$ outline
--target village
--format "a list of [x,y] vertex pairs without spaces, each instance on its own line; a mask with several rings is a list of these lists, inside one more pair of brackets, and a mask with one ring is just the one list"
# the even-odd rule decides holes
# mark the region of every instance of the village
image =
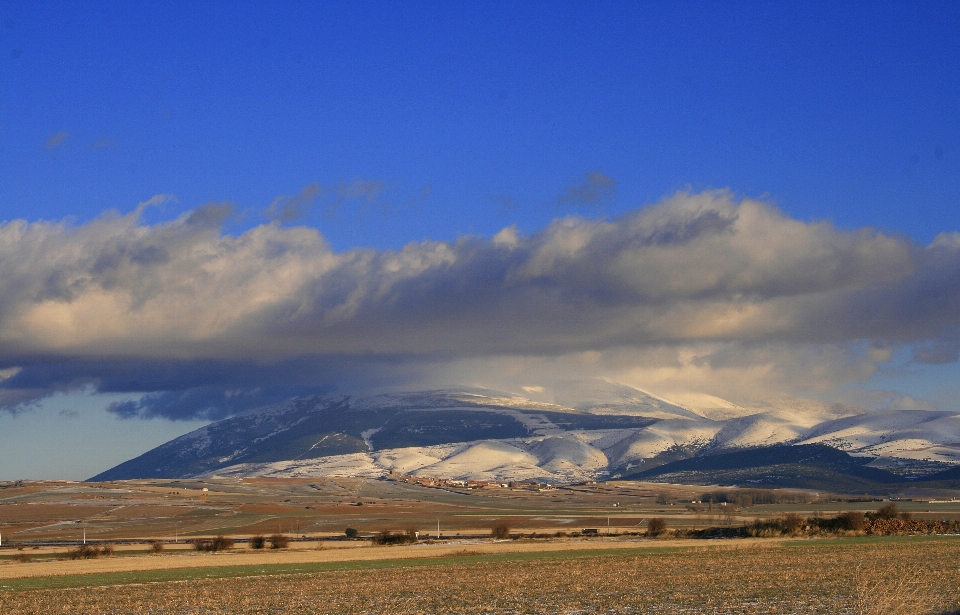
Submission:
[[[558,488],[552,484],[532,481],[511,481],[505,482],[481,480],[473,480],[451,479],[428,476],[418,476],[401,474],[391,471],[385,478],[392,481],[429,487],[465,489],[469,490],[492,489],[506,489],[518,491],[528,491],[535,492],[554,491]],[[595,480],[591,481],[582,484],[596,484]]]

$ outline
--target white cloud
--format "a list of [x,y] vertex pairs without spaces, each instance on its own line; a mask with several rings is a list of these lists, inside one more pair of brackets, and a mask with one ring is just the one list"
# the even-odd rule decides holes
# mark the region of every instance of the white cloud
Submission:
[[[591,372],[666,391],[685,388],[723,396],[745,390],[802,389],[818,391],[867,378],[902,344],[924,346],[917,356],[949,361],[960,321],[960,241],[944,233],[928,247],[866,229],[851,232],[791,219],[765,203],[716,192],[681,194],[609,221],[567,217],[528,237],[509,226],[494,237],[412,243],[398,251],[362,249],[334,252],[316,229],[264,224],[235,237],[222,234],[220,226],[233,209],[213,204],[163,223],[148,226],[139,220],[144,204],[128,215],[109,213],[87,224],[11,221],[0,225],[0,370],[23,365],[24,371],[4,382],[27,382],[42,365],[65,360],[90,367],[87,376],[71,368],[69,378],[97,382],[97,361],[277,361],[313,357],[326,364],[347,356],[356,364],[411,365],[409,373],[452,373],[477,361],[508,377],[509,366],[536,371],[536,365]],[[375,198],[377,185],[342,188],[352,196]],[[517,388],[543,379],[532,373],[516,380]]]

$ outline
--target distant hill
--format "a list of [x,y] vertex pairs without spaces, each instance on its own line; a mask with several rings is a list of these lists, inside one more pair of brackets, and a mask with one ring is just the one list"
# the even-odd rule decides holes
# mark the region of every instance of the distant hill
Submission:
[[916,411],[877,413],[842,405],[802,400],[778,400],[743,407],[711,396],[689,397],[708,401],[708,407],[682,405],[609,380],[600,379],[579,383],[561,383],[551,395],[539,394],[540,401],[512,393],[473,387],[372,395],[317,395],[261,408],[202,427],[95,476],[91,480],[212,476],[383,476],[391,472],[462,479],[493,480],[532,480],[557,483],[617,477],[677,482],[858,491],[920,479],[945,469],[940,481],[960,481],[960,413]]

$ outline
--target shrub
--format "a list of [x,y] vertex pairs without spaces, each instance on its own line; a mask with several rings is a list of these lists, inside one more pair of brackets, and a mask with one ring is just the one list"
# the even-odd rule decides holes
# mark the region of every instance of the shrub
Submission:
[[835,518],[837,523],[838,529],[850,531],[860,531],[864,528],[865,522],[865,518],[864,514],[856,511],[840,512]]
[[761,519],[758,518],[745,528],[746,535],[752,537],[773,537],[783,535],[783,526],[781,520]]
[[71,559],[95,559],[101,557],[108,557],[114,555],[114,547],[111,545],[104,545],[98,549],[96,546],[82,544],[75,549],[67,552],[67,556]]
[[659,536],[665,533],[667,528],[666,521],[662,518],[653,518],[648,522],[647,531],[648,535],[654,537]]
[[506,539],[510,537],[510,527],[505,523],[498,523],[492,527],[491,532],[491,536],[496,539]]
[[804,519],[798,515],[793,513],[788,513],[782,517],[781,522],[784,532],[793,535],[799,533],[804,523]]
[[249,546],[254,549],[264,549],[266,542],[266,538],[262,535],[256,535],[251,537],[249,541]]
[[891,520],[900,519],[904,521],[910,521],[912,518],[912,514],[908,512],[900,512],[896,504],[892,502],[885,505],[873,513],[867,513],[867,517],[872,520]]
[[195,549],[199,551],[212,552],[227,550],[233,547],[235,543],[232,539],[219,535],[213,539],[196,539],[193,543]]
[[164,549],[164,545],[163,542],[158,540],[159,541],[154,541],[151,545],[151,551],[156,554],[162,553]]
[[30,563],[33,559],[31,555],[24,553],[18,553],[13,557],[13,561],[19,563]]
[[387,530],[379,532],[373,537],[372,542],[378,545],[385,545],[408,544],[416,542],[417,538],[416,531],[411,529],[404,533],[398,532],[394,532]]
[[272,549],[283,549],[289,547],[289,538],[282,534],[275,534],[270,536],[268,540],[270,543]]
[[879,519],[894,519],[898,517],[899,512],[895,503],[891,502],[878,509],[872,516]]
[[235,544],[233,540],[218,534],[218,536],[212,541],[213,551],[218,551],[231,549]]
[[355,538],[359,535],[359,531],[356,529],[351,527],[347,527],[344,533],[346,537],[349,538]]

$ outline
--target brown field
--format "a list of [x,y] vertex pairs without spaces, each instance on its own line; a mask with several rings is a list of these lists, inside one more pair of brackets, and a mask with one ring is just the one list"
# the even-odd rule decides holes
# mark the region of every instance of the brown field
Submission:
[[[831,539],[743,538],[729,540],[653,539],[639,536],[651,517],[664,518],[670,532],[708,527],[733,528],[761,519],[833,517],[838,511],[877,511],[885,502],[800,494],[789,503],[737,507],[695,503],[710,488],[621,482],[569,486],[543,490],[435,488],[398,482],[343,478],[119,481],[112,483],[38,482],[0,485],[0,613],[196,614],[237,613],[760,613],[938,614],[957,608],[960,593],[960,537],[913,536]],[[287,550],[254,551],[241,541],[229,553],[198,553],[184,540],[221,534],[240,539],[273,532],[297,536]],[[956,521],[960,516],[960,504],[944,493],[898,500],[897,507],[917,520]],[[349,526],[368,536],[382,530],[419,530],[422,541],[417,545],[378,547],[365,540],[338,540]],[[85,533],[91,543],[116,543],[115,556],[92,560],[64,559]],[[514,540],[490,541],[492,526],[508,525]],[[163,540],[163,554],[149,554],[149,540]],[[580,537],[582,528],[596,528],[598,536]]]
[[[0,612],[12,615],[31,613],[96,614],[109,613],[194,614],[339,613],[686,613],[909,614],[942,613],[956,607],[960,592],[960,540],[953,538],[889,538],[787,542],[763,541],[727,541],[717,547],[707,546],[650,549],[625,553],[541,553],[535,556],[475,555],[476,547],[431,560],[403,560],[399,567],[331,570],[323,572],[91,586],[76,588],[0,592]],[[396,555],[404,555],[417,547],[396,547]],[[160,556],[154,560],[181,559],[177,556]],[[376,548],[350,550],[374,553]]]
[[[684,503],[699,497],[710,488],[627,482],[613,482],[562,487],[543,491],[500,489],[475,490],[428,487],[397,482],[348,478],[246,479],[117,481],[108,483],[30,482],[20,486],[0,484],[0,537],[4,544],[80,540],[85,533],[89,540],[163,539],[169,541],[220,534],[238,537],[279,532],[312,538],[341,536],[348,526],[367,534],[379,531],[415,529],[435,536],[438,520],[443,538],[488,533],[496,523],[506,523],[515,532],[577,533],[584,528],[596,528],[602,533],[642,532],[649,517],[664,517],[669,528],[702,528],[708,526],[737,525],[790,512],[803,516],[830,515],[840,510],[877,510],[882,502],[838,502],[823,498],[803,504],[738,507],[702,506],[693,511]],[[898,506],[918,519],[960,519],[960,502],[947,502],[953,494],[938,494],[939,502],[930,502],[929,498],[898,502]]]
[[[118,556],[91,560],[64,560],[65,548],[45,548],[28,552],[36,558],[32,563],[18,563],[10,560],[0,563],[0,579],[10,579],[124,572],[264,565],[339,562],[356,562],[449,557],[468,552],[475,555],[533,553],[559,553],[575,551],[617,552],[641,549],[654,550],[685,548],[732,550],[772,548],[784,540],[778,539],[743,539],[735,541],[656,540],[615,538],[587,539],[573,539],[497,541],[484,540],[433,542],[396,546],[374,546],[368,541],[351,541],[324,543],[292,543],[290,549],[255,551],[241,546],[229,551],[214,554],[198,552],[185,546],[156,555],[145,554],[141,549],[124,558],[124,547],[118,550]],[[44,560],[43,555],[58,556]]]

